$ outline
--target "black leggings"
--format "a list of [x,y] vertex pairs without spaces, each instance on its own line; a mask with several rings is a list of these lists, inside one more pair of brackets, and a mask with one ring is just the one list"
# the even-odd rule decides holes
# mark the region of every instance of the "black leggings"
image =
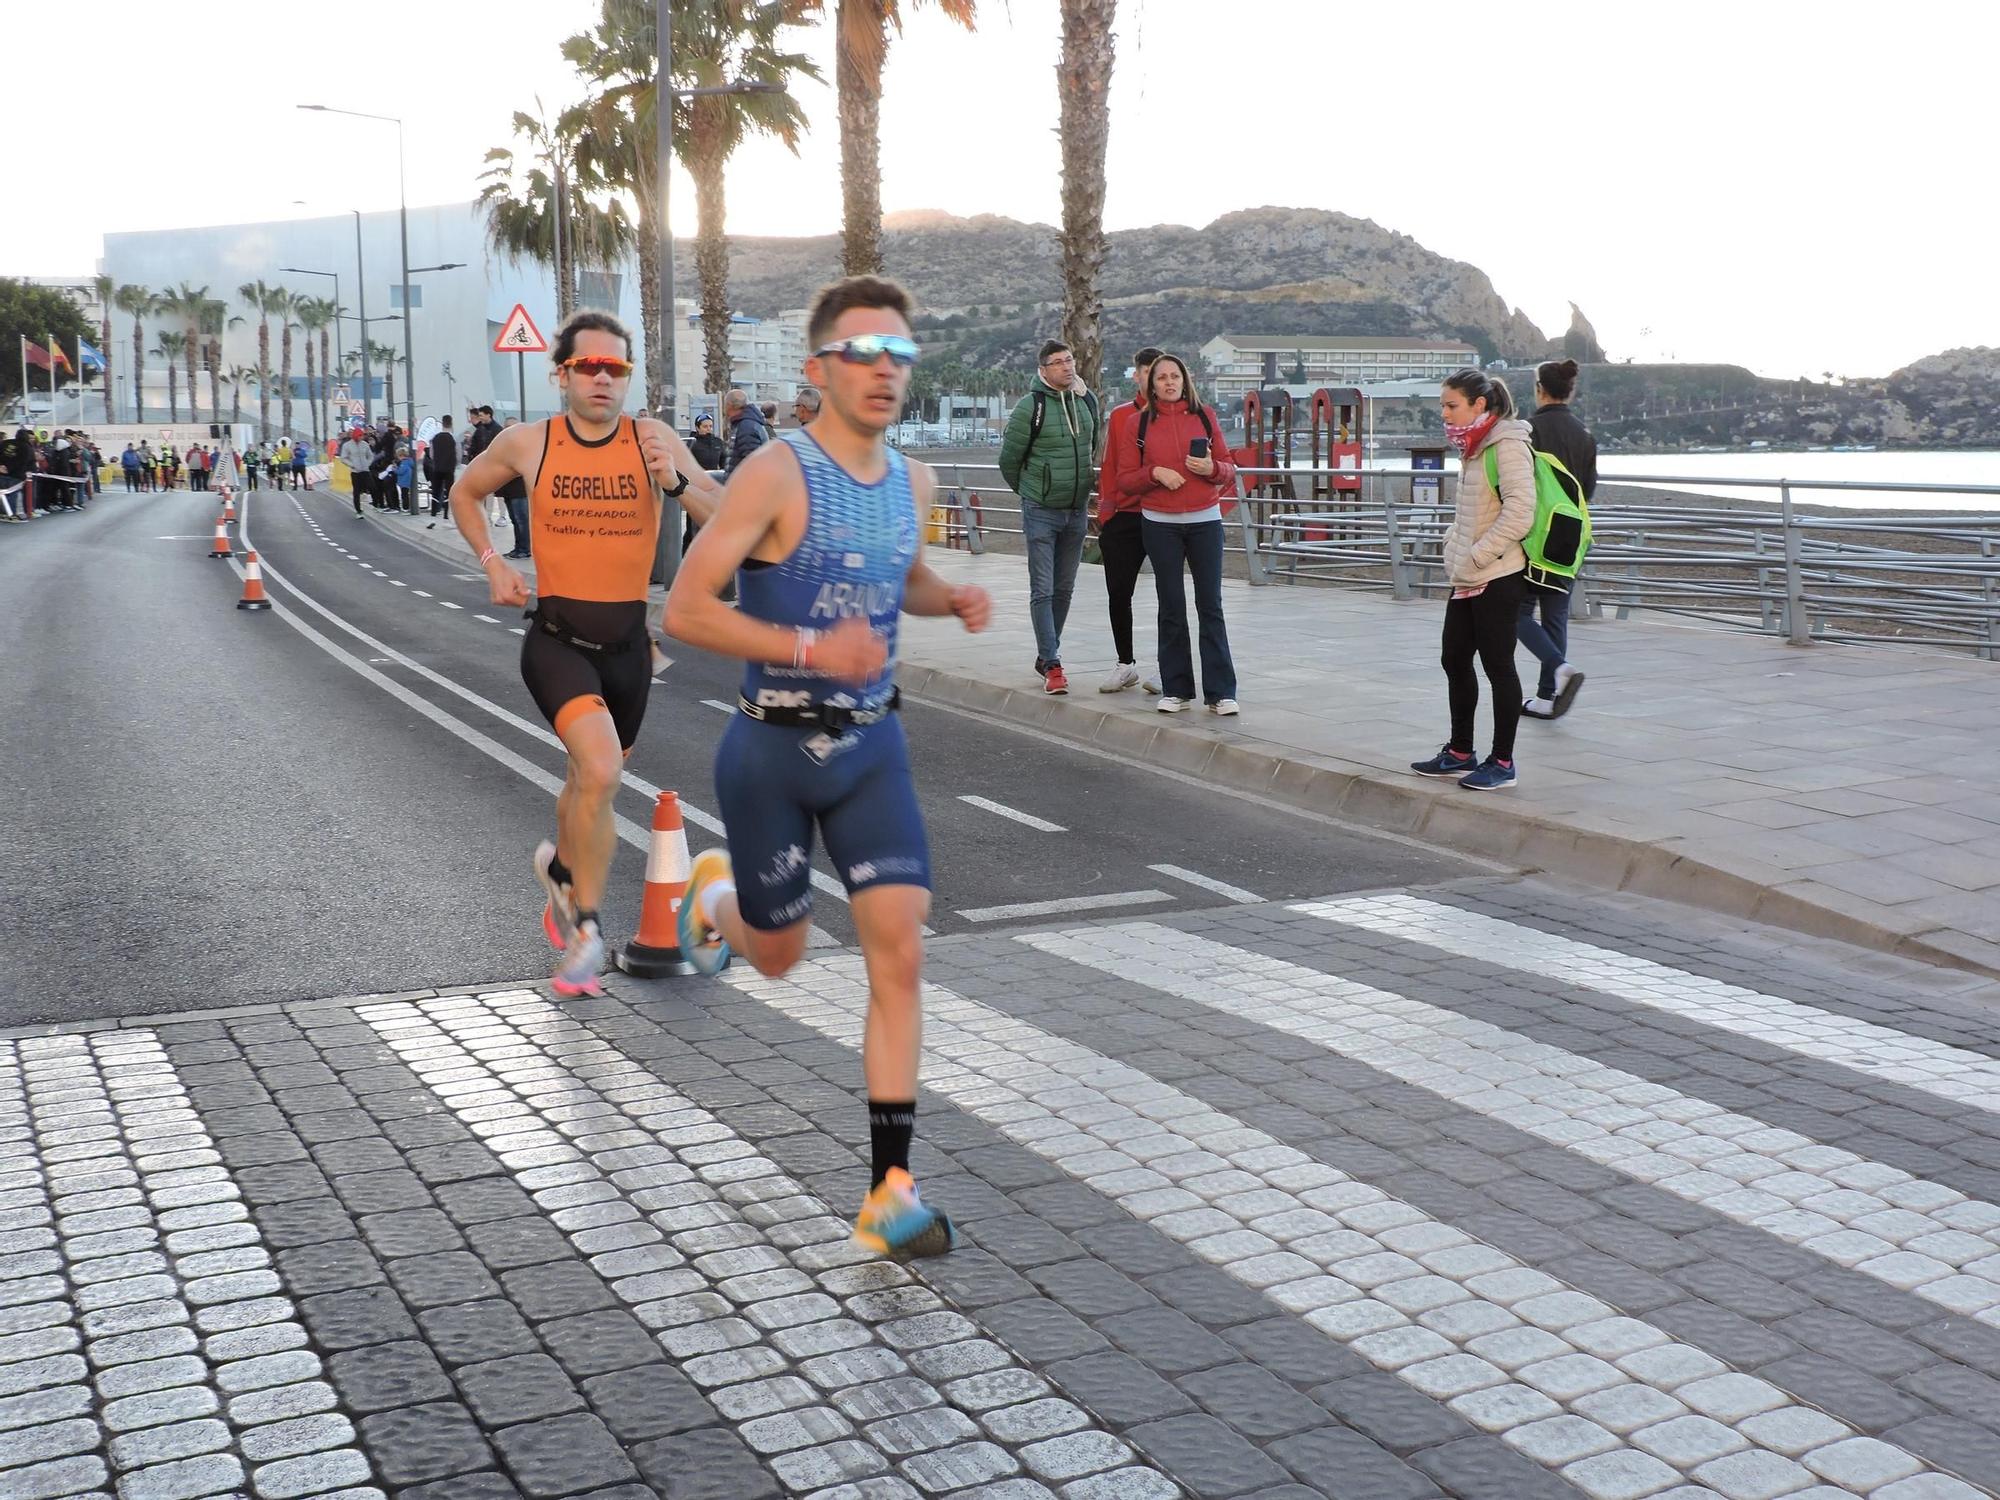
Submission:
[[1492,580],[1479,595],[1466,599],[1452,599],[1447,603],[1442,636],[1442,664],[1448,679],[1451,726],[1450,747],[1457,752],[1472,753],[1479,688],[1475,656],[1483,668],[1494,695],[1493,757],[1511,762],[1523,700],[1520,680],[1515,666],[1516,624],[1525,584],[1525,573],[1518,572]]
[[1099,544],[1108,596],[1110,621],[1118,663],[1135,664],[1132,603],[1140,571],[1146,559],[1141,518],[1136,509],[1116,513],[1100,527]]

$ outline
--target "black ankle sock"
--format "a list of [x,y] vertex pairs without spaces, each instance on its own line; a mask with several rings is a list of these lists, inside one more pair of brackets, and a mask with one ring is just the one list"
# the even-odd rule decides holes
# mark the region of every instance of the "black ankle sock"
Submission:
[[573,875],[567,866],[563,863],[558,855],[552,855],[549,867],[549,874],[552,881],[560,886],[573,884]]
[[869,1099],[868,1104],[872,1157],[872,1186],[880,1185],[891,1168],[907,1170],[914,1123],[915,1102],[888,1102]]
[[576,919],[579,929],[587,924],[597,929],[601,935],[602,930],[598,912],[594,910],[578,910]]

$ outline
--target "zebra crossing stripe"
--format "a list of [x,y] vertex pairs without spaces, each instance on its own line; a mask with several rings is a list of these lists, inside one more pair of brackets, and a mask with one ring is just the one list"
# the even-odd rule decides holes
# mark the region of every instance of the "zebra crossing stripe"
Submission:
[[2000,1209],[1951,1189],[1460,1013],[1155,924],[1139,923],[1078,933],[1024,934],[1017,942],[1304,1039],[1705,1208],[1957,1313],[2000,1327]]
[[1413,896],[1393,895],[1297,904],[1291,910],[1380,933],[1459,956],[1584,987],[1805,1056],[1834,1063],[1986,1111],[2000,1112],[2000,1059],[1573,939]]
[[[120,1495],[301,1494],[368,1484],[372,1472],[330,1387],[236,1187],[154,1033],[137,1029],[0,1042],[0,1259],[0,1495],[53,1497],[114,1485]],[[363,1486],[344,1493],[380,1500],[381,1490]]]
[[[720,1121],[538,994],[524,991],[361,1006],[356,1012],[489,1150],[745,1440],[794,1494],[864,1480],[897,1466],[927,1493],[1018,1473],[1021,1465],[991,1439],[1009,1433],[1025,1408],[1057,1435],[1019,1450],[1031,1473],[1043,1461],[1104,1480],[1107,1493],[1174,1494],[1165,1477],[1136,1462],[1130,1448],[1095,1424],[907,1272],[853,1243],[847,1223]],[[957,1410],[949,1445],[911,1454],[905,1418],[945,1407]],[[810,1431],[813,1444],[780,1452],[772,1434]]]
[[[1817,1483],[1821,1472],[1847,1455],[1875,1461],[1883,1485],[1926,1470],[1918,1459],[1796,1402],[1786,1393],[1598,1300],[1127,1065],[935,985],[925,985],[925,1086],[1044,1158],[1210,1263],[1591,1495],[1652,1495],[1690,1476],[1726,1496],[1779,1495]],[[860,1049],[869,993],[862,960],[846,955],[804,962],[780,980],[730,970],[723,977],[738,990],[847,1047]]]

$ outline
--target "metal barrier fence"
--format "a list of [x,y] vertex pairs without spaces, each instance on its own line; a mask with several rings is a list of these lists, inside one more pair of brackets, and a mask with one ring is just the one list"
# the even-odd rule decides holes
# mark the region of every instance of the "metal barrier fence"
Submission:
[[[1619,474],[1600,478],[1605,485],[1722,488],[1777,498],[1776,506],[1602,503],[1592,509],[1594,543],[1573,597],[1572,614],[1599,618],[1645,609],[1784,637],[1791,642],[1895,643],[1962,650],[2000,661],[2000,488],[1968,485]],[[1397,599],[1444,596],[1441,544],[1452,519],[1454,475],[1432,470],[1363,470],[1360,487],[1317,502],[1296,498],[1314,477],[1356,479],[1354,470],[1242,468],[1238,472],[1251,493],[1233,507],[1225,550],[1242,561],[1252,585],[1319,583],[1384,590]],[[940,517],[934,518],[933,539],[981,552],[987,534],[1020,535],[1020,504],[990,464],[941,463]],[[1794,496],[1800,489],[1988,497],[1994,512],[1857,511],[1836,515],[1802,513]]]

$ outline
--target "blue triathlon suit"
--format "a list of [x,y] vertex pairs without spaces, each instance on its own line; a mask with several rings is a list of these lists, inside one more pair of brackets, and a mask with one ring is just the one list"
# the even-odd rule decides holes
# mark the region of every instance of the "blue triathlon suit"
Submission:
[[[835,733],[820,727],[769,725],[738,712],[719,744],[715,774],[742,917],[752,928],[776,931],[811,913],[810,856],[815,822],[848,893],[886,884],[931,888],[929,854],[900,719],[897,715]],[[886,642],[888,657],[883,675],[858,688],[790,666],[749,663],[741,692],[749,703],[794,707],[833,705],[865,713],[890,702],[905,579],[920,547],[914,495],[906,459],[894,449],[886,450],[888,469],[881,481],[866,485],[846,472],[803,430],[778,434],[802,467],[807,496],[807,525],[799,544],[782,563],[747,561],[738,575],[738,609],[753,618],[785,626],[826,630],[848,617],[865,617]]]

